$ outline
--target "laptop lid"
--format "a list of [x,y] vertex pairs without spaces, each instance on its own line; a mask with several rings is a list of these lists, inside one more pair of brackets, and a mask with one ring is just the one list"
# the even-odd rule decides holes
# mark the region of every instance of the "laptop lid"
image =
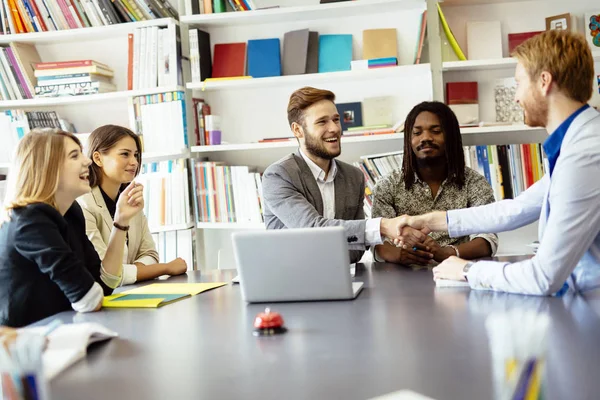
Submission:
[[349,268],[350,262],[345,231],[343,227],[328,227],[241,232],[237,232],[232,235],[234,251],[239,275],[243,299],[248,302],[263,302],[350,299],[354,296]]

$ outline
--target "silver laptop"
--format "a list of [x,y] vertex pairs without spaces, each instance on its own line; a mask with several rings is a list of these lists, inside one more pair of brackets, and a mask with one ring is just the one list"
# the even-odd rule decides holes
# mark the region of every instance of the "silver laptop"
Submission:
[[328,227],[242,232],[237,232],[232,235],[234,250],[243,298],[246,302],[269,302],[331,300],[354,299],[363,287],[363,282],[352,283],[349,256],[345,230],[341,227]]

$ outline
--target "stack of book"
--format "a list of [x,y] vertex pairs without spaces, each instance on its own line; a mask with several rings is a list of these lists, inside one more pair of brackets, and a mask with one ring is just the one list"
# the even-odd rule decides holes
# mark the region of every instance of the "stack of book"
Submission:
[[170,4],[168,0],[66,0],[1,0],[0,8],[2,12],[1,27],[3,34],[12,34],[64,30],[88,27],[96,27],[128,22],[144,21],[159,18],[178,18],[178,13]]
[[108,66],[102,63],[92,60],[75,60],[71,61],[38,63],[35,66],[35,75],[38,84],[35,88],[35,98],[84,95],[103,93],[116,91],[116,86],[110,82],[114,74],[113,70]]
[[259,173],[250,172],[249,167],[245,166],[228,166],[221,163],[192,160],[192,175],[195,191],[195,206],[198,222],[243,223],[263,223],[262,187],[261,178]]
[[355,60],[351,62],[351,70],[364,70],[396,66],[398,65],[398,61],[396,57],[385,57],[387,58],[382,58],[363,60]]

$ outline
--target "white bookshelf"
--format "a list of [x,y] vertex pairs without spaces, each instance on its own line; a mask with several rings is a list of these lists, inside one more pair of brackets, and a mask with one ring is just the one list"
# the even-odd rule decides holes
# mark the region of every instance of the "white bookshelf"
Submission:
[[182,91],[186,89],[181,86],[174,86],[170,87],[154,88],[134,90],[120,91],[105,93],[84,95],[72,96],[64,96],[18,100],[0,101],[0,109],[29,108],[59,106],[70,105],[80,105],[86,103],[109,103],[117,101],[120,102],[125,101],[133,97],[149,95],[167,92]]
[[420,64],[416,65],[408,65],[365,70],[344,71],[336,72],[307,74],[303,75],[293,75],[262,78],[230,79],[196,83],[186,83],[188,89],[205,91],[231,89],[262,89],[266,87],[290,85],[302,85],[348,81],[379,79],[392,79],[398,77],[403,77],[407,78],[414,77],[429,73],[430,69],[430,64]]
[[333,15],[337,18],[352,17],[366,17],[372,14],[380,13],[383,8],[387,12],[395,12],[403,10],[425,7],[425,0],[364,0],[358,1],[322,4],[316,4],[301,6],[283,6],[276,8],[243,12],[210,14],[180,16],[181,23],[193,24],[199,27],[229,27],[248,25],[258,25],[276,23],[296,22],[302,20],[331,19]]
[[519,124],[513,125],[500,125],[494,126],[472,127],[467,127],[461,128],[461,135],[480,135],[491,134],[504,133],[521,132],[525,134],[534,133],[545,132],[545,129],[541,128],[533,128],[525,125]]
[[190,157],[190,153],[189,149],[183,149],[177,152],[155,153],[150,153],[144,152],[142,155],[142,163],[151,163],[170,160],[182,159],[186,159]]
[[[217,152],[244,151],[259,151],[269,149],[273,149],[288,148],[293,149],[299,147],[295,138],[284,142],[260,143],[234,144],[229,144],[202,146],[194,146],[190,149],[193,154],[197,154]],[[342,137],[342,144],[375,142],[382,141],[399,140],[403,138],[403,134],[382,134],[378,135],[374,135],[349,137]]]
[[[477,71],[496,70],[509,69],[511,70],[516,67],[517,62],[515,58],[509,57],[508,58],[494,59],[476,60],[456,61],[444,62],[442,70],[445,72],[468,71]],[[592,54],[595,62],[600,62],[600,53],[596,52]]]
[[178,24],[179,22],[172,18],[162,18],[153,20],[116,24],[99,27],[92,27],[43,32],[27,33],[4,35],[0,35],[0,44],[8,44],[12,42],[31,43],[36,44],[63,43],[87,41],[94,41],[100,39],[119,38],[131,33],[138,28],[149,27],[153,26],[162,27],[172,24]]
[[474,60],[443,62],[443,72],[460,71],[466,71],[487,70],[502,69],[515,68],[517,63],[515,58],[504,58],[500,59]]
[[170,225],[160,226],[150,226],[149,228],[151,233],[157,233],[173,231],[185,230],[194,228],[194,223],[189,222],[191,223],[183,224]]

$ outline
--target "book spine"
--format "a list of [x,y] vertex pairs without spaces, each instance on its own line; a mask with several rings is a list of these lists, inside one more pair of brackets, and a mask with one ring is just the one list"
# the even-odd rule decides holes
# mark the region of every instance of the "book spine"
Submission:
[[71,0],[74,6],[75,12],[76,12],[78,17],[81,21],[83,27],[91,27],[92,25],[84,10],[81,0]]
[[82,0],[82,5],[87,15],[92,26],[96,27],[103,26],[103,24],[91,0]]
[[36,5],[37,8],[41,14],[45,26],[48,31],[53,31],[57,30],[57,27],[49,10],[43,0],[33,0],[33,1]]
[[30,88],[30,85],[29,79],[26,79],[26,74],[21,70],[20,63],[18,63],[13,52],[13,48],[8,47],[4,49],[10,63],[13,67],[19,84],[23,89],[23,93],[25,98],[33,98],[33,84]]
[[25,6],[24,0],[16,0],[16,5],[22,20],[25,26],[26,31],[30,33],[33,32],[37,32],[37,28],[34,27],[33,22],[33,16],[29,14],[28,10]]
[[8,79],[7,85],[11,85],[13,91],[15,95],[17,100],[22,100],[24,97],[22,89],[18,84],[15,78],[16,77],[14,69],[10,64],[6,55],[5,49],[0,47],[0,57],[7,75]]
[[15,34],[16,33],[24,33],[26,32],[26,28],[24,26],[22,21],[16,4],[16,0],[5,0],[8,1],[9,6],[13,19],[16,30]]
[[69,10],[71,16],[77,27],[78,28],[82,28],[83,26],[82,20],[80,18],[74,5],[73,0],[65,0],[66,5]]
[[42,32],[47,30],[44,23],[42,18],[33,0],[23,0],[26,9],[32,20],[33,25],[37,32]]
[[66,20],[70,29],[74,29],[78,28],[78,25],[75,21],[71,12],[65,0],[57,0],[58,5]]
[[58,23],[60,27],[59,29],[64,30],[70,29],[67,21],[65,16],[62,12],[57,2],[57,0],[44,0],[53,13],[54,21]]

